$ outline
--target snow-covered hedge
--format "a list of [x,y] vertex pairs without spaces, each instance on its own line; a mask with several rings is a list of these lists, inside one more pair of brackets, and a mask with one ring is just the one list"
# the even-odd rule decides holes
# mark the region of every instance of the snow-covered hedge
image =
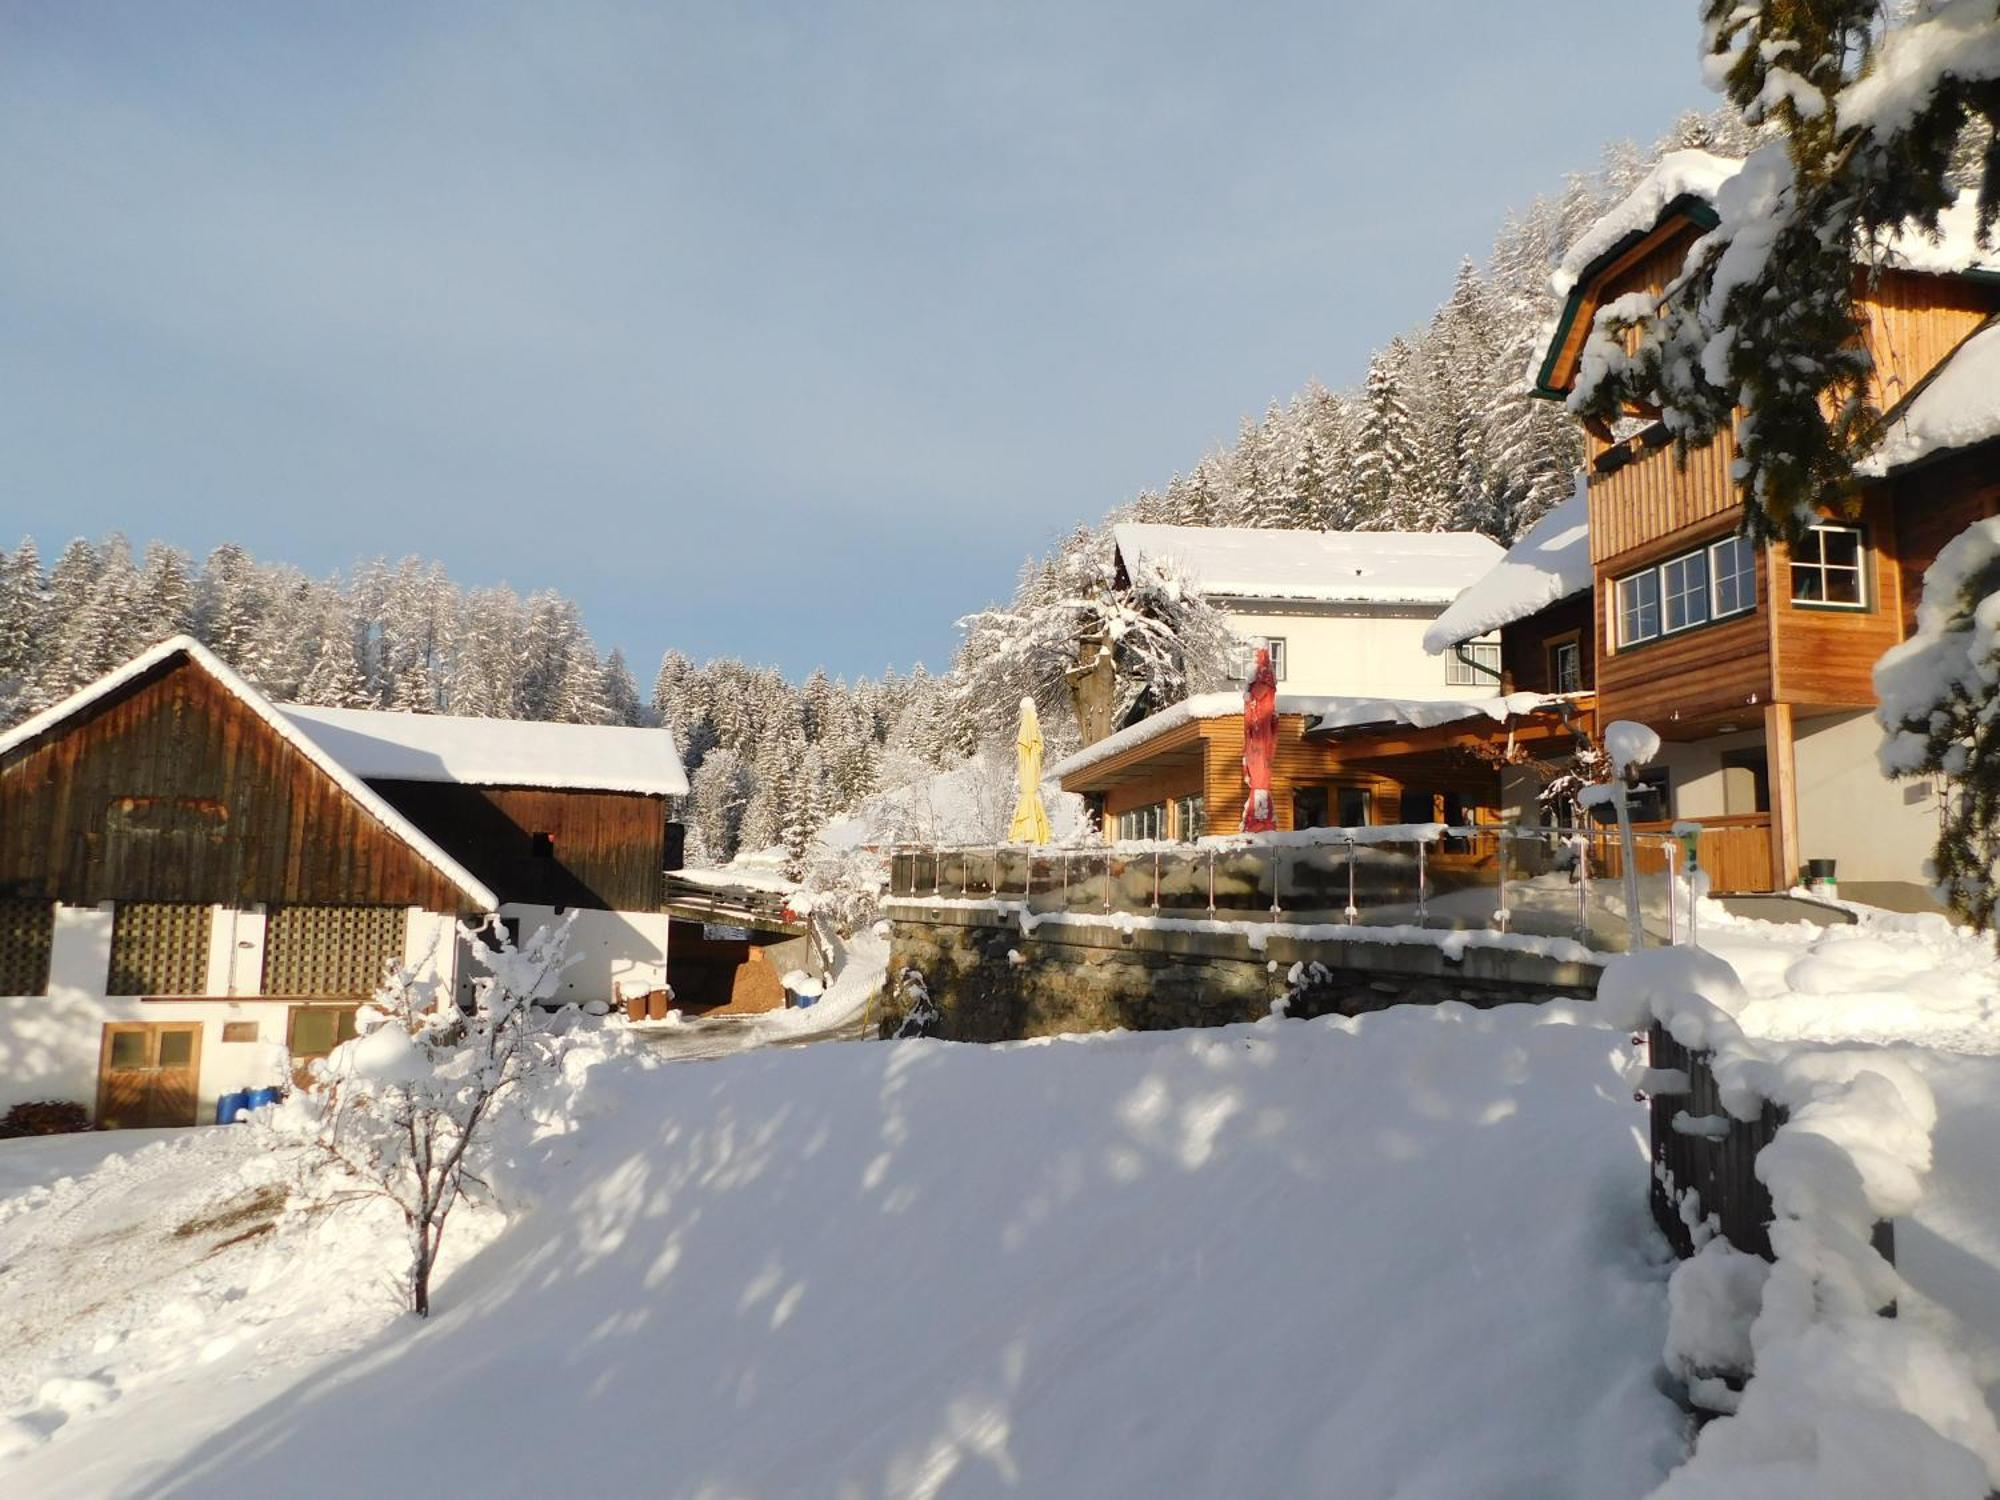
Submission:
[[[1736,1408],[1704,1429],[1691,1459],[1656,1494],[1668,1500],[1747,1496],[1869,1500],[1886,1495],[1982,1500],[2000,1479],[2000,1434],[1972,1367],[1933,1333],[1911,1322],[1878,1315],[1906,1291],[1902,1279],[1871,1243],[1876,1222],[1910,1214],[1922,1199],[1937,1111],[1929,1087],[1906,1062],[1879,1051],[1754,1041],[1734,1020],[1749,1000],[1730,964],[1697,949],[1670,947],[1622,957],[1607,967],[1598,995],[1613,1024],[1639,1028],[1657,1022],[1682,1046],[1708,1054],[1724,1108],[1739,1121],[1755,1120],[1768,1100],[1785,1108],[1789,1118],[1756,1159],[1756,1175],[1772,1191],[1774,1264],[1763,1271],[1717,1238],[1675,1271],[1671,1285],[1667,1361],[1708,1405]],[[1723,1383],[1732,1375],[1751,1377],[1738,1399]]]

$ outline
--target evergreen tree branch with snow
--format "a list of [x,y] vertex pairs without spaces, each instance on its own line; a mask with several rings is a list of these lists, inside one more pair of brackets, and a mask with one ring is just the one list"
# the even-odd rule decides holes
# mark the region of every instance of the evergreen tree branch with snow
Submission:
[[1856,269],[1882,267],[1897,244],[1939,234],[1948,211],[1969,210],[1978,237],[1988,238],[2000,203],[2000,5],[1994,0],[1920,0],[1886,16],[1878,0],[1825,0],[1816,4],[1702,0],[1704,72],[1750,122],[1775,133],[1715,195],[1720,224],[1693,247],[1684,272],[1657,310],[1643,297],[1619,299],[1598,312],[1569,405],[1576,413],[1611,420],[1631,411],[1658,411],[1682,455],[1734,430],[1747,529],[1756,538],[1795,537],[1827,507],[1843,505],[1855,490],[1855,465],[1881,439],[1883,414],[1871,403],[1869,356],[1861,344]]
[[1977,523],[1944,548],[1926,576],[1915,634],[1883,656],[1874,673],[1885,739],[1879,755],[1884,773],[1897,778],[1943,778],[1947,787],[1931,872],[1941,899],[1981,930],[1992,930],[2000,903],[2000,696],[2000,518]]

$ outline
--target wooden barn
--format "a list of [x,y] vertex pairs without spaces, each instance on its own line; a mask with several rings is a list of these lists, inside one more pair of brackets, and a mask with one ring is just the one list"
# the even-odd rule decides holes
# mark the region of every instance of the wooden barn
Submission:
[[570,921],[569,964],[561,998],[612,1003],[665,985],[670,928],[665,909],[665,871],[678,863],[673,803],[689,786],[673,737],[667,729],[532,722],[284,705],[280,710],[291,723],[497,893],[499,917],[520,932],[566,916]]
[[183,636],[166,642],[0,737],[0,1106],[47,1097],[85,1103],[101,1126],[178,1125],[212,1118],[220,1094],[283,1083],[290,1069],[352,1035],[354,1007],[378,985],[386,961],[401,959],[450,983],[457,977],[456,919],[493,910],[497,893],[391,804],[298,730],[259,693],[197,643]]

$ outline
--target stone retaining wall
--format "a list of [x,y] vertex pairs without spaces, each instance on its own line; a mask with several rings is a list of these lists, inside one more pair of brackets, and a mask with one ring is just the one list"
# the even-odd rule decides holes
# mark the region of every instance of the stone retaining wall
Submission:
[[1290,991],[1294,970],[1304,965],[1290,1015],[1357,1014],[1399,1004],[1455,1000],[1478,1006],[1594,995],[1599,968],[1501,948],[1470,946],[1452,959],[1441,944],[1309,939],[1258,930],[1255,923],[1201,931],[1122,918],[1042,920],[1024,935],[1017,908],[998,904],[971,907],[892,902],[886,911],[892,928],[891,981],[878,1005],[877,1026],[887,1036],[903,1018],[894,980],[907,967],[920,972],[941,1017],[935,1033],[951,1040],[986,1042],[1121,1028],[1145,1030],[1219,1025],[1259,1018]]

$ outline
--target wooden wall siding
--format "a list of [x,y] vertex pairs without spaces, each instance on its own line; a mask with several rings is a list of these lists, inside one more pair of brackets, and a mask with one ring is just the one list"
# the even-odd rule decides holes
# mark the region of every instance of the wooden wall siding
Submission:
[[449,911],[470,909],[469,899],[287,740],[186,658],[171,658],[157,670],[0,761],[0,892],[90,906],[105,900],[195,901],[244,906],[262,902],[371,902]]
[[[1602,650],[1596,666],[1597,722],[1631,718],[1650,725],[1668,739],[1677,738],[1677,724],[1709,734],[1717,714],[1753,713],[1773,696],[1770,601],[1772,572],[1767,552],[1757,549],[1758,609],[1747,614],[1624,650],[1609,649],[1616,572],[1601,568],[1595,591],[1595,638]],[[1734,526],[1726,524],[1691,534],[1691,541],[1653,546],[1620,563],[1619,571],[1729,533]]]
[[1597,653],[1592,592],[1587,590],[1546,608],[1528,618],[1502,628],[1502,665],[1507,677],[1509,691],[1547,693],[1555,691],[1549,667],[1548,645],[1575,632],[1580,646],[1583,689],[1589,689],[1593,681]]
[[1168,766],[1109,788],[1104,792],[1106,818],[1113,819],[1124,812],[1173,799],[1205,792],[1204,772],[1200,764]]
[[403,957],[407,920],[405,908],[362,906],[277,906],[267,914],[261,993],[272,996],[369,996],[382,985],[387,964]]
[[1924,575],[1943,547],[1974,522],[2000,513],[2000,444],[1989,444],[1955,458],[1912,472],[1895,481],[1890,492],[1894,509],[1902,609],[1902,629],[1906,636],[1914,630],[1916,609],[1921,601]]
[[1675,536],[1726,515],[1733,518],[1741,504],[1731,473],[1736,454],[1733,438],[1724,433],[1709,447],[1690,451],[1685,471],[1679,466],[1671,447],[1656,448],[1609,474],[1591,473],[1587,486],[1592,561],[1606,563],[1634,550]]
[[[666,798],[644,794],[465,786],[445,783],[382,781],[374,789],[501,897],[501,901],[628,911],[658,911],[665,897],[664,859],[667,815]],[[552,857],[537,857],[532,841],[535,833],[548,833],[553,839]]]
[[48,986],[50,958],[53,943],[54,903],[44,900],[0,897],[0,996],[26,996],[46,994]]
[[1855,298],[1863,323],[1865,343],[1875,363],[1870,395],[1879,410],[1887,411],[1978,327],[2000,304],[2000,287],[1964,278],[1891,271],[1874,278],[1862,277]]
[[162,995],[198,995],[206,992],[214,908],[202,903],[119,902],[115,909],[106,994],[117,996]]
[[1772,697],[1808,709],[1872,708],[1877,701],[1872,684],[1873,665],[1883,653],[1902,638],[1902,578],[1896,563],[1898,540],[1894,509],[1883,495],[1868,495],[1858,518],[1866,533],[1864,584],[1871,607],[1858,611],[1801,608],[1791,605],[1789,551],[1781,545],[1770,550],[1771,575],[1777,584],[1770,592],[1775,652]]

